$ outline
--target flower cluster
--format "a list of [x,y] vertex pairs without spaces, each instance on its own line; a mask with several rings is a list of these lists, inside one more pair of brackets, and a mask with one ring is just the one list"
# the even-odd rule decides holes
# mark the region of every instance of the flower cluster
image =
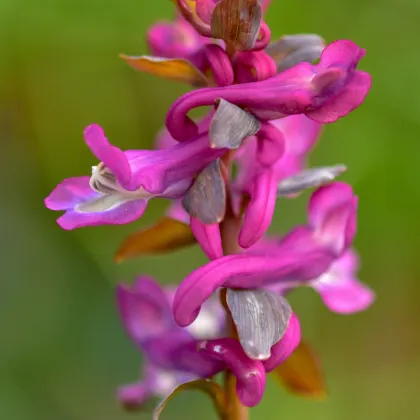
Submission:
[[[145,356],[144,379],[119,389],[119,397],[126,406],[141,406],[152,396],[168,397],[173,391],[188,384],[207,390],[221,410],[228,410],[219,397],[225,393],[211,378],[220,372],[236,375],[236,394],[244,406],[255,406],[263,396],[267,372],[276,371],[299,346],[301,336],[299,320],[287,300],[288,292],[299,287],[310,287],[317,291],[328,309],[343,314],[365,310],[374,301],[374,292],[357,280],[358,256],[352,245],[356,230],[357,197],[349,185],[334,179],[347,169],[343,164],[308,169],[306,159],[318,139],[322,126],[345,116],[362,103],[370,87],[370,75],[356,68],[365,51],[349,40],[337,40],[327,45],[318,35],[286,35],[271,44],[269,28],[263,19],[268,0],[174,0],[178,13],[174,21],[157,23],[147,34],[151,56],[121,56],[134,68],[163,78],[190,83],[194,89],[177,99],[167,113],[165,129],[158,136],[155,150],[121,150],[110,143],[99,125],[90,125],[84,132],[85,142],[99,161],[91,175],[66,179],[44,200],[49,209],[66,211],[57,221],[62,228],[69,230],[85,226],[128,223],[142,217],[149,199],[160,197],[173,200],[166,215],[155,227],[130,235],[117,252],[117,261],[152,253],[161,253],[198,243],[211,262],[194,270],[176,287],[162,288],[152,278],[140,277],[131,288],[121,284],[117,289],[117,302],[126,331]],[[309,200],[306,223],[277,238],[266,235],[277,203],[297,197],[305,189],[315,189]],[[210,108],[203,118],[195,121],[188,116],[189,111],[204,106]]]

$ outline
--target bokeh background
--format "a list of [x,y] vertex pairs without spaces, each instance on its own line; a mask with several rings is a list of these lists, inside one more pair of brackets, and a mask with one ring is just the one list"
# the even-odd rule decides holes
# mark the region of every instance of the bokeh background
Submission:
[[[44,209],[43,198],[65,177],[88,174],[95,160],[82,140],[84,126],[95,121],[103,126],[113,142],[123,148],[150,147],[171,102],[187,87],[135,72],[118,57],[118,53],[140,54],[145,52],[145,31],[154,21],[172,17],[173,8],[170,0],[110,0],[103,2],[92,0],[0,0],[0,91],[1,193],[0,218],[1,233],[0,274],[0,420],[119,420],[152,418],[150,413],[125,413],[114,400],[115,386],[137,379],[141,357],[121,330],[114,302],[114,286],[119,280],[132,281],[137,273],[153,274],[163,282],[180,281],[186,273],[206,260],[195,247],[167,257],[147,258],[114,266],[113,253],[125,235],[155,220],[163,210],[166,202],[152,202],[145,217],[129,226],[90,228],[72,232],[62,231],[54,222],[58,214]],[[377,291],[377,302],[367,312],[347,317],[328,313],[316,294],[308,290],[296,291],[291,300],[301,318],[304,334],[321,355],[331,396],[324,402],[310,401],[289,395],[270,380],[262,405],[252,410],[252,419],[275,420],[281,418],[323,420],[420,418],[418,394],[420,368],[419,299],[420,288],[419,225],[420,184],[419,165],[420,66],[419,40],[420,2],[416,0],[274,0],[267,18],[274,35],[304,32],[321,33],[328,41],[348,37],[368,50],[360,66],[373,74],[373,88],[364,105],[345,119],[327,127],[311,160],[313,164],[347,163],[349,170],[344,179],[352,184],[360,198],[359,229],[356,244],[364,262],[359,276]],[[179,396],[170,405],[164,419],[215,419],[210,403],[197,393]],[[307,195],[298,200],[279,203],[271,232],[284,232],[289,226],[303,221]]]

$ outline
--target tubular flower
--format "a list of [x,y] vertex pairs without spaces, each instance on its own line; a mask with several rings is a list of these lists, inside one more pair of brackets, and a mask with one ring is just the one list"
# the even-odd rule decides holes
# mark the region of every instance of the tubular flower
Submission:
[[190,186],[196,173],[202,168],[225,152],[221,149],[213,150],[209,147],[206,135],[200,135],[200,139],[178,145],[171,148],[154,151],[150,150],[129,150],[124,152],[109,143],[100,127],[96,125],[91,125],[85,131],[85,140],[90,149],[101,162],[92,168],[92,177],[81,177],[65,179],[46,199],[45,203],[48,208],[54,210],[66,210],[65,214],[58,219],[59,226],[65,229],[72,229],[84,226],[91,226],[105,224],[123,224],[131,222],[142,216],[149,199],[153,197],[171,198],[175,199],[183,196]]
[[349,185],[337,182],[318,189],[311,197],[308,210],[308,223],[292,230],[275,246],[271,246],[266,250],[257,249],[242,253],[222,257],[199,268],[186,277],[177,290],[173,306],[175,319],[180,326],[187,326],[195,319],[199,312],[201,305],[220,287],[244,289],[258,289],[292,280],[297,281],[309,281],[317,278],[327,271],[333,262],[347,250],[353,239],[356,229],[356,215],[357,199]]
[[[299,287],[309,287],[317,291],[325,305],[334,312],[346,315],[367,309],[375,299],[375,293],[357,279],[359,259],[352,245],[356,232],[357,197],[349,184],[334,180],[348,169],[343,164],[308,168],[308,156],[319,139],[323,125],[335,122],[361,105],[370,89],[371,75],[356,68],[366,52],[350,40],[338,40],[328,43],[316,34],[286,35],[273,42],[264,16],[271,0],[173,0],[177,13],[174,22],[159,22],[148,31],[147,41],[151,55],[121,56],[132,68],[161,78],[186,83],[193,89],[175,100],[166,115],[165,126],[158,134],[153,150],[121,150],[108,141],[102,128],[94,124],[85,129],[84,140],[99,162],[93,167],[91,175],[67,179],[60,183],[44,201],[47,208],[65,212],[56,222],[66,230],[87,226],[129,223],[141,217],[151,198],[170,199],[170,204],[164,216],[154,225],[133,233],[122,243],[115,256],[115,262],[141,256],[171,252],[198,243],[210,262],[193,270],[177,287],[162,288],[150,277],[139,277],[132,286],[119,284],[116,291],[117,304],[125,331],[144,357],[142,377],[136,382],[118,389],[118,398],[127,407],[143,407],[153,396],[163,399],[154,412],[154,420],[158,419],[167,402],[178,392],[190,389],[202,390],[211,397],[221,419],[230,420],[239,404],[249,407],[259,404],[264,392],[267,373],[273,371],[289,389],[308,395],[325,393],[323,378],[316,356],[301,338],[300,319],[287,300],[288,293]],[[266,236],[277,204],[285,205],[306,189],[314,189],[308,203],[306,223],[279,237]],[[200,107],[210,107],[203,118],[194,121],[188,113]],[[223,371],[226,379],[223,388],[211,378]]]
[[210,377],[227,368],[231,369],[237,377],[237,388],[238,394],[245,405],[255,405],[261,399],[265,385],[265,369],[261,362],[249,360],[236,340],[218,337],[224,337],[224,313],[220,304],[216,301],[207,301],[199,318],[185,330],[175,324],[171,311],[171,304],[173,297],[173,290],[163,290],[152,278],[139,277],[131,288],[122,284],[117,287],[117,299],[118,307],[125,330],[133,342],[143,353],[146,357],[143,379],[135,383],[121,387],[118,391],[119,401],[128,406],[142,406],[153,396],[166,397],[178,385],[188,380]]

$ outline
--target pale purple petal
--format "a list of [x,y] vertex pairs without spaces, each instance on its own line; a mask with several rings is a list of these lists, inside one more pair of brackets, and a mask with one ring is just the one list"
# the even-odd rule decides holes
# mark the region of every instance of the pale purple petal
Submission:
[[298,318],[296,314],[292,314],[287,331],[286,332],[282,339],[271,348],[271,358],[263,362],[266,372],[270,372],[282,363],[290,356],[300,343],[301,335],[300,323]]
[[57,186],[44,201],[47,208],[53,210],[67,210],[72,208],[81,202],[95,199],[99,194],[92,190],[89,183],[91,178],[87,176],[83,176],[66,179]]
[[190,224],[194,236],[200,245],[203,251],[207,256],[210,260],[214,260],[223,256],[222,244],[219,224],[204,224],[199,220],[195,218],[191,217]]
[[355,280],[349,279],[343,279],[341,282],[334,285],[323,285],[319,283],[313,286],[320,294],[321,297],[325,304],[331,311],[342,314],[350,314],[360,312],[366,310],[375,301],[375,293],[367,286]]
[[[147,200],[140,200],[127,201],[119,204],[115,207],[108,209],[104,211],[100,210],[96,212],[92,211],[86,212],[78,210],[77,206],[73,209],[68,209],[65,214],[58,218],[57,221],[60,227],[66,230],[71,230],[82,227],[88,226],[111,225],[117,225],[131,223],[142,216],[147,206]],[[90,196],[90,201],[84,201],[79,203],[80,209],[83,206],[87,206],[91,207],[104,198],[98,194],[92,198]]]
[[375,293],[367,286],[362,283],[357,279],[356,272],[358,268],[358,261],[357,254],[352,249],[343,254],[337,261],[333,263],[328,271],[310,283],[313,288],[318,291],[325,304],[331,311],[343,314],[349,314],[359,312],[368,308],[375,301]]
[[153,279],[146,277],[139,277],[132,287],[124,284],[119,284],[116,289],[116,293],[117,303],[123,325],[130,338],[138,345],[141,346],[148,340],[161,335],[172,329],[176,329],[173,318],[169,301],[165,293],[162,289]]
[[240,344],[237,340],[230,338],[215,340],[209,340],[202,342],[199,348],[202,353],[212,360],[223,362],[226,366],[237,378],[236,390],[240,400],[245,406],[250,407],[257,405],[260,401],[263,395],[265,389],[266,377],[265,370],[261,362],[249,359],[245,354]]

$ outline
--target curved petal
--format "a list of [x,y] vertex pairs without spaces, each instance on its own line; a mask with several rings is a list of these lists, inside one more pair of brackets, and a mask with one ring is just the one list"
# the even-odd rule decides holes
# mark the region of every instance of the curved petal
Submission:
[[171,309],[167,296],[160,286],[152,279],[146,277],[139,277],[132,288],[124,284],[119,284],[116,289],[116,293],[117,303],[123,325],[127,333],[134,343],[142,347],[148,339],[160,336],[172,328],[176,327],[173,321]]
[[[104,211],[101,203],[99,201],[103,198],[97,195],[97,199],[87,202],[79,203],[79,208],[72,209],[68,209],[64,215],[57,219],[59,226],[66,230],[70,230],[87,226],[110,225],[116,224],[116,225],[129,223],[141,217],[143,214],[147,206],[147,200],[133,200],[119,203],[118,205]],[[84,206],[87,205],[91,208],[89,212],[80,211],[81,206]],[[99,206],[98,211],[92,211],[93,207],[98,204]]]
[[292,315],[286,332],[280,341],[275,344],[271,349],[271,357],[267,360],[262,362],[266,371],[270,372],[283,362],[290,356],[300,343],[301,335],[300,323],[297,315],[293,313]]
[[337,313],[348,314],[359,312],[368,308],[375,301],[375,293],[367,286],[362,283],[357,279],[356,272],[359,265],[357,253],[353,250],[349,250],[333,263],[328,271],[315,280],[311,282],[311,287],[318,291],[323,301],[330,310]]
[[264,234],[267,230],[271,222],[274,213],[277,196],[277,182],[271,169],[268,169],[261,174],[255,177],[251,194],[251,199],[245,211],[243,224],[239,236],[239,245],[243,248],[248,248],[258,241]]
[[152,55],[171,58],[188,58],[198,50],[204,44],[203,39],[186,20],[179,18],[172,22],[159,22],[151,27],[147,34],[147,42]]
[[314,234],[316,239],[328,246],[338,255],[348,248],[352,241],[356,232],[356,222],[357,198],[354,194],[352,188],[348,184],[341,182],[334,182],[315,191],[311,197],[309,204],[309,224],[314,230]]
[[350,314],[360,312],[366,310],[375,301],[375,293],[367,286],[355,280],[349,279],[344,279],[335,284],[325,285],[318,283],[312,286],[319,292],[324,303],[331,311],[342,314]]
[[219,224],[205,224],[191,216],[190,225],[193,233],[196,239],[200,245],[203,251],[211,261],[222,257],[223,255],[222,243]]
[[278,248],[278,252],[268,253],[247,253],[225,256],[209,263],[197,269],[184,279],[178,288],[174,299],[173,308],[174,317],[177,323],[183,327],[190,325],[198,315],[201,305],[220,287],[245,289],[250,288],[261,288],[270,284],[289,280],[302,281],[313,279],[325,272],[329,267],[333,259],[332,255],[325,247],[291,246],[287,245]]
[[209,340],[202,342],[199,348],[200,352],[206,355],[209,359],[223,362],[229,370],[231,370],[237,379],[237,383],[236,388],[239,399],[246,406],[251,407],[257,405],[260,401],[265,390],[266,376],[264,368],[260,361],[252,360],[245,355],[239,342],[232,338],[226,338],[217,340]]
[[234,74],[231,63],[230,59],[226,52],[223,48],[216,44],[208,44],[203,47],[203,52],[206,58],[206,61],[212,72],[214,80],[218,86],[226,86],[230,85],[234,83]]
[[46,207],[51,210],[67,210],[72,208],[81,202],[94,199],[99,196],[90,186],[90,177],[86,176],[69,178],[61,182],[50,194],[44,201]]
[[318,109],[311,110],[305,113],[307,116],[317,122],[327,124],[335,121],[339,118],[345,116],[362,104],[370,89],[371,85],[371,77],[368,73],[360,71],[356,71],[350,78],[345,86],[338,95],[334,96]]
[[364,57],[366,51],[353,42],[349,40],[336,40],[328,45],[328,48],[324,49],[323,53],[321,55],[321,64],[319,66],[327,67],[338,66],[354,69],[359,61]]
[[107,166],[117,178],[119,183],[124,187],[129,185],[132,174],[129,162],[124,152],[120,149],[110,144],[102,128],[98,124],[93,124],[85,128],[84,134],[85,142],[97,158]]

